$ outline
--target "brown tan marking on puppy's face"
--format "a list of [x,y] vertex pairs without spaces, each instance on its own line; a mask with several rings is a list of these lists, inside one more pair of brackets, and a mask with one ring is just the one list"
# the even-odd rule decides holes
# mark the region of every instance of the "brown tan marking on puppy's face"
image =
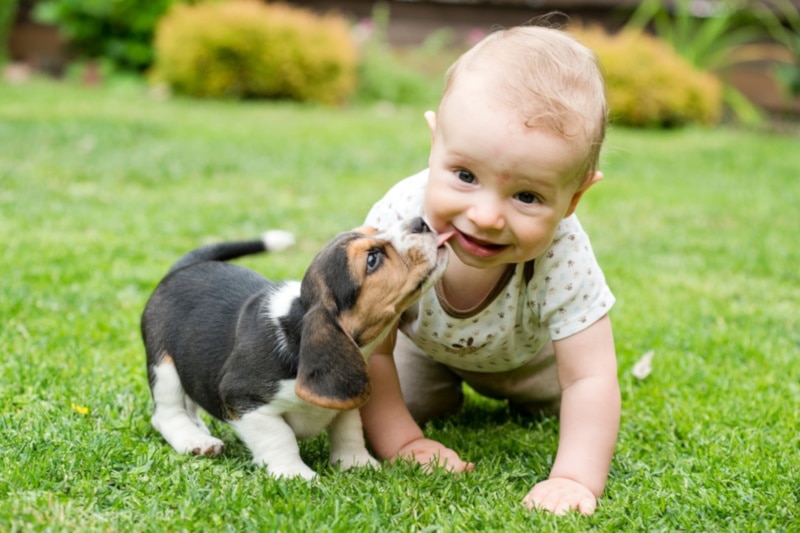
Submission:
[[446,250],[438,246],[436,234],[430,230],[420,231],[420,226],[409,220],[379,234],[373,228],[361,228],[355,231],[364,235],[351,241],[347,247],[347,261],[351,278],[359,288],[359,295],[350,309],[340,309],[339,322],[346,332],[362,347],[372,344],[380,339],[401,313],[416,301],[443,273],[447,258]]

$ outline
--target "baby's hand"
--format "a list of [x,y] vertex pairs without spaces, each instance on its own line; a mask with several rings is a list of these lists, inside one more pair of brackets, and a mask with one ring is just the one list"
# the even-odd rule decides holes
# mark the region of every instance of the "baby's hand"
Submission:
[[474,468],[473,464],[462,461],[456,452],[435,441],[423,438],[411,442],[402,447],[395,455],[393,460],[400,458],[412,461],[422,465],[424,471],[430,473],[435,467],[441,467],[451,472],[456,473],[464,471],[470,471]]
[[585,515],[590,515],[595,511],[597,504],[594,494],[587,488],[578,482],[564,478],[553,478],[541,482],[535,485],[522,501],[530,509],[544,509],[559,515],[565,514],[571,510],[576,510]]

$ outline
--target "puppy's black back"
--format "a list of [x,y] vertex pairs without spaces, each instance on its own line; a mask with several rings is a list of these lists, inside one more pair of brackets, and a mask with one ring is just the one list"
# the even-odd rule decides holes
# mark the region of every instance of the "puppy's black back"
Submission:
[[[232,417],[231,408],[238,412],[267,402],[277,389],[275,378],[288,379],[296,375],[296,363],[260,351],[269,350],[273,343],[257,342],[256,337],[276,334],[275,325],[263,319],[261,307],[265,296],[281,287],[249,269],[222,262],[208,261],[172,269],[171,273],[160,283],[149,300],[142,317],[142,332],[147,354],[148,373],[152,384],[154,378],[152,370],[168,354],[173,360],[185,392],[206,411],[218,418],[224,419]],[[228,389],[228,398],[220,398],[220,383],[224,377],[231,378],[231,371],[240,376],[245,390],[241,395]],[[261,375],[271,377],[259,382]],[[232,368],[223,368],[227,362]]]

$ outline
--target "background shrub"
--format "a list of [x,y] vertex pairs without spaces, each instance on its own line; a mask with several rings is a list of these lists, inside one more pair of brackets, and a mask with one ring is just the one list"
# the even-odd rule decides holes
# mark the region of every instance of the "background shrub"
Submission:
[[800,97],[800,7],[793,4],[791,0],[773,0],[767,5],[755,10],[755,14],[767,30],[772,39],[784,47],[787,53],[787,58],[776,66],[776,78],[783,86],[790,97],[796,98]]
[[176,4],[160,22],[157,28],[155,43],[157,57],[154,72],[154,79],[168,83],[175,92],[201,97],[285,98],[333,103],[342,102],[352,94],[356,80],[357,52],[347,23],[343,18],[332,15],[321,17],[308,11],[279,4],[265,4],[255,1],[240,1],[191,5]]
[[[387,4],[376,4],[373,8],[371,18],[360,21],[355,28],[355,33],[360,36],[360,54],[356,100],[362,103],[389,102],[396,104],[423,104],[432,105],[438,100],[443,84],[443,75],[450,59],[446,49],[446,43],[439,43],[441,32],[433,32],[421,46],[415,47],[409,51],[390,45],[388,35],[390,9]],[[434,73],[424,73],[416,61],[433,68]]]
[[722,86],[717,78],[692,66],[688,61],[681,57],[669,46],[655,38],[638,32],[625,31],[610,36],[598,28],[575,31],[578,38],[598,54],[605,72],[611,117],[613,123],[635,126],[654,127],[676,126],[693,123],[714,124],[719,121],[722,109]]
[[[709,3],[699,10],[694,0],[642,0],[624,27],[628,30],[642,32],[652,29],[656,37],[693,65],[697,69],[717,75],[724,73],[745,58],[749,61],[756,60],[762,53],[756,51],[760,45],[755,44],[766,37],[763,25],[754,18],[756,3],[745,0],[720,0]],[[732,84],[722,82],[722,101],[735,119],[743,124],[756,125],[763,121],[761,111],[742,93]]]
[[66,36],[71,46],[81,59],[102,59],[110,63],[115,69],[141,71],[149,67],[153,61],[152,40],[155,26],[161,17],[176,0],[43,0],[36,4],[34,16],[37,21],[57,26],[62,34]]
[[11,28],[13,25],[18,6],[17,4],[17,0],[2,0],[0,3],[0,67],[5,63],[8,58],[8,53],[7,46]]
[[442,76],[435,78],[429,77],[410,66],[401,63],[398,59],[396,51],[378,44],[371,43],[362,49],[358,70],[357,100],[364,103],[381,102],[389,102],[397,104],[415,104],[428,103],[432,106],[436,102],[443,85]]

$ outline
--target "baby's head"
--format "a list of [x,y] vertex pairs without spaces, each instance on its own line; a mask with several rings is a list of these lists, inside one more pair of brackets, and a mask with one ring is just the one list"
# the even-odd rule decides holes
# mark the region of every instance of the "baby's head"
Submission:
[[595,55],[564,32],[540,27],[521,27],[493,33],[461,57],[448,71],[446,87],[437,113],[429,112],[425,115],[432,134],[428,179],[425,191],[425,213],[430,226],[438,232],[452,231],[451,249],[464,264],[482,269],[522,263],[541,256],[551,244],[561,221],[573,213],[586,190],[603,177],[597,170],[599,152],[605,133],[607,113],[602,75]]
[[444,103],[453,87],[466,75],[490,76],[498,83],[496,93],[502,104],[519,111],[527,127],[540,128],[554,133],[585,148],[585,164],[580,173],[581,178],[594,174],[598,166],[599,154],[605,135],[607,120],[607,108],[603,76],[595,54],[568,34],[559,30],[537,26],[521,26],[493,32],[459,58],[447,71],[445,88],[441,103]]

